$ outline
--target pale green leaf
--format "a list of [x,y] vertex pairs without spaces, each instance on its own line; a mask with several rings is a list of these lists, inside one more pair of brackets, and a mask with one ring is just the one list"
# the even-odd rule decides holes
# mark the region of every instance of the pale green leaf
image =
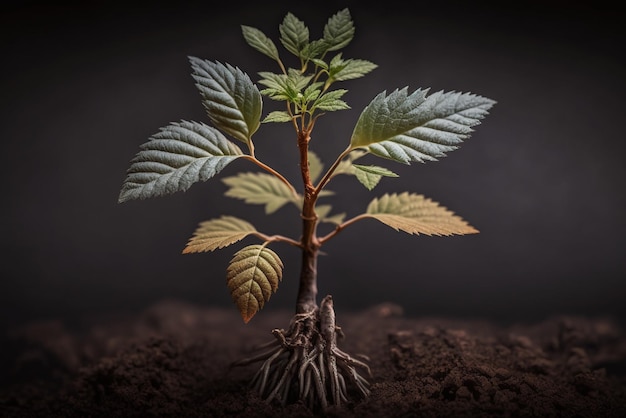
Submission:
[[359,78],[363,76],[377,68],[378,66],[370,61],[354,59],[349,59],[343,62],[342,68],[335,72],[331,71],[331,76],[334,80],[341,81],[349,80]]
[[227,284],[233,300],[237,306],[244,321],[246,324],[258,312],[276,291],[281,280],[284,266],[278,254],[262,245],[250,245],[237,252],[232,259],[227,269]]
[[289,122],[293,119],[291,115],[286,111],[271,111],[265,118],[262,122],[263,123],[268,123],[272,122],[279,123]]
[[354,174],[359,181],[369,190],[372,190],[380,181],[383,176],[392,177],[398,177],[398,175],[387,169],[382,167],[376,166],[368,166],[353,164],[353,166],[356,170]]
[[349,10],[346,8],[333,15],[328,21],[324,28],[323,32],[324,40],[329,44],[328,51],[338,50],[347,46],[354,37],[355,29]]
[[344,89],[338,89],[336,90],[329,91],[318,98],[315,102],[311,108],[311,110],[316,109],[327,111],[345,110],[351,108],[344,102],[338,98],[341,97],[348,91]]
[[183,251],[183,254],[213,251],[228,246],[241,240],[251,234],[257,232],[254,226],[247,221],[231,216],[223,216],[217,219],[201,222],[186,246]]
[[275,100],[287,100],[291,102],[296,102],[302,90],[307,87],[313,76],[305,76],[296,71],[289,71],[288,75],[269,72],[259,72],[259,74],[262,78],[258,83],[269,88],[261,90],[261,94],[265,95]]
[[252,136],[259,127],[262,109],[262,100],[260,92],[247,75],[239,69],[228,64],[225,65],[219,62],[213,62],[193,57],[189,57],[193,71],[192,75],[203,99],[203,104],[212,123],[215,127],[243,142],[248,144]]
[[300,92],[307,87],[313,78],[313,75],[306,75],[295,69],[291,68],[288,71],[288,81],[293,87],[297,92]]
[[374,218],[396,230],[418,235],[421,234],[443,236],[471,234],[478,233],[478,231],[452,212],[435,202],[421,195],[405,192],[401,194],[386,194],[379,198],[374,199],[367,207],[366,216]]
[[140,147],[140,151],[132,160],[119,196],[119,203],[129,200],[161,196],[188,189],[195,182],[206,181],[218,173],[227,165],[235,159],[244,155],[238,146],[229,140],[218,130],[205,124],[191,121],[182,121],[178,123],[173,123],[163,128]]
[[315,108],[320,110],[327,111],[336,111],[350,109],[350,106],[345,102],[341,100],[337,99],[330,100],[326,100],[316,103]]
[[299,206],[301,202],[301,197],[296,195],[282,182],[274,176],[265,173],[245,172],[235,176],[227,177],[222,180],[229,188],[225,194],[227,196],[243,200],[249,204],[258,204],[265,205],[265,213],[270,214],[276,211],[286,204],[291,202]]
[[303,51],[309,42],[309,30],[303,22],[291,13],[288,13],[279,26],[280,40],[283,45],[288,51],[301,58]]
[[283,74],[279,74],[266,71],[257,73],[262,77],[258,82],[260,84],[272,89],[279,90],[283,90],[287,89],[287,75]]
[[249,26],[241,25],[242,33],[247,43],[255,49],[260,52],[276,61],[280,61],[278,51],[273,41],[269,38],[260,30]]
[[353,132],[351,143],[352,148],[364,148],[373,154],[402,163],[434,161],[459,147],[461,143],[471,135],[474,126],[478,125],[496,102],[490,99],[469,93],[450,92],[446,93],[440,91],[426,97],[427,90],[418,90],[407,96],[407,89],[396,90],[387,97],[384,92],[378,95],[362,113]]

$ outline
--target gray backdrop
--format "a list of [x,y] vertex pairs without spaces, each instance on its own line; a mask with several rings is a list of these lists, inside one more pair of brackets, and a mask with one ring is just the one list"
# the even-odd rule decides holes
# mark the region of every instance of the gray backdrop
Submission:
[[[503,321],[532,321],[558,314],[626,316],[624,290],[626,222],[624,216],[624,30],[619,13],[598,3],[587,9],[564,2],[517,3],[503,7],[452,1],[439,5],[388,1],[366,6],[361,1],[258,5],[230,2],[218,9],[205,2],[146,8],[131,6],[52,7],[30,2],[5,6],[2,28],[2,91],[3,197],[0,315],[3,326],[31,319],[64,318],[75,319],[96,314],[138,311],[157,301],[174,297],[202,305],[233,306],[225,282],[225,268],[239,245],[207,254],[180,254],[198,223],[227,213],[250,220],[260,231],[298,237],[300,222],[295,208],[287,207],[266,218],[262,208],[221,196],[226,189],[220,178],[255,168],[239,160],[209,182],[195,185],[187,192],[150,200],[116,203],[130,160],[149,136],[168,123],[184,119],[208,122],[190,74],[188,55],[231,63],[258,80],[257,71],[278,71],[271,60],[251,49],[241,37],[240,24],[257,27],[276,40],[280,21],[289,10],[306,22],[315,38],[329,16],[349,6],[357,31],[343,57],[372,60],[380,67],[366,77],[344,83],[352,110],[328,114],[319,120],[311,146],[328,164],[345,148],[360,111],[378,92],[404,87],[473,92],[499,101],[466,144],[438,162],[406,166],[368,158],[399,173],[400,179],[384,179],[372,193],[345,175],[329,186],[339,194],[331,200],[337,210],[356,216],[372,198],[387,192],[420,192],[448,207],[481,231],[478,235],[459,237],[416,237],[397,232],[373,220],[362,221],[329,242],[319,264],[319,295],[333,293],[338,309],[362,309],[387,300],[402,305],[410,315],[482,317]],[[255,137],[258,156],[297,181],[295,136],[288,125],[263,126]],[[285,245],[273,245],[286,264],[284,281],[265,309],[294,307],[299,265],[299,251]],[[264,114],[277,104],[266,101]]]

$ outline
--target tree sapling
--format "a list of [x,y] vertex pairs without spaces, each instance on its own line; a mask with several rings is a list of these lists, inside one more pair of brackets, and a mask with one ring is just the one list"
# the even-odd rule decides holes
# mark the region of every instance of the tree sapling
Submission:
[[[227,215],[200,223],[182,253],[208,252],[235,244],[249,236],[257,237],[262,244],[248,245],[236,252],[227,268],[227,285],[244,322],[248,322],[268,301],[282,279],[283,261],[269,246],[282,242],[301,249],[301,268],[294,316],[287,329],[272,330],[275,339],[260,349],[258,354],[234,363],[239,366],[260,362],[261,366],[252,379],[252,386],[264,400],[285,403],[301,400],[314,409],[347,403],[353,392],[367,397],[370,384],[364,375],[370,373],[366,360],[353,357],[338,348],[337,337],[344,335],[336,324],[332,296],[317,301],[317,265],[320,248],[346,228],[364,219],[373,218],[396,230],[412,234],[447,236],[478,233],[476,229],[444,207],[422,195],[409,192],[386,194],[372,200],[362,214],[346,219],[344,214],[332,214],[330,204],[318,204],[318,199],[328,194],[327,185],[338,175],[352,175],[370,191],[384,178],[398,175],[383,166],[356,164],[357,160],[367,155],[402,164],[433,161],[460,147],[496,102],[490,99],[469,93],[400,89],[378,94],[361,112],[345,149],[325,171],[322,163],[309,147],[315,125],[325,113],[350,109],[342,98],[348,90],[335,88],[337,83],[362,77],[378,67],[368,60],[345,58],[340,51],[352,41],[355,30],[349,9],[343,9],[327,19],[321,39],[310,40],[309,30],[303,21],[289,12],[279,26],[279,40],[287,52],[295,56],[296,67],[287,67],[272,40],[255,27],[241,26],[243,37],[249,46],[273,60],[278,66],[278,72],[259,72],[260,90],[245,72],[229,64],[190,57],[192,74],[211,124],[184,120],[164,126],[146,142],[131,162],[119,196],[119,202],[155,197],[187,190],[192,184],[210,179],[235,160],[246,160],[264,171],[242,173],[222,179],[228,188],[226,195],[253,204],[263,204],[268,215],[287,204],[294,204],[301,213],[293,219],[303,223],[299,238],[263,234],[247,221]],[[298,187],[278,171],[256,158],[253,136],[261,126],[286,122],[294,127],[302,183]],[[271,111],[263,117],[263,96],[284,104],[282,110]],[[319,223],[332,225],[329,234],[318,235]]]

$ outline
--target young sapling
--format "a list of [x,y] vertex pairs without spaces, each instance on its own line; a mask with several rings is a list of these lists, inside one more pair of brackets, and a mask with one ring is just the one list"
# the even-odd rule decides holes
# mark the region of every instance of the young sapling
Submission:
[[[248,322],[268,301],[282,280],[283,262],[270,246],[283,243],[299,248],[301,252],[301,267],[294,316],[287,329],[273,329],[274,339],[259,350],[257,354],[234,363],[239,366],[260,362],[260,367],[252,379],[252,386],[263,399],[283,404],[301,400],[313,409],[342,405],[350,400],[353,393],[366,397],[370,390],[365,374],[371,375],[366,360],[353,357],[338,348],[337,338],[344,335],[336,323],[332,296],[328,295],[317,304],[317,265],[321,247],[345,229],[364,219],[373,218],[398,231],[414,234],[445,236],[478,233],[475,228],[446,208],[419,194],[406,192],[385,194],[372,200],[363,213],[345,220],[346,214],[333,214],[331,205],[318,203],[319,198],[329,194],[328,185],[338,175],[351,175],[371,191],[383,177],[398,177],[395,173],[383,166],[356,164],[357,160],[367,155],[380,157],[381,161],[405,164],[434,161],[457,149],[487,114],[496,101],[475,94],[402,88],[379,94],[362,110],[344,150],[326,170],[320,160],[309,148],[315,126],[325,113],[350,109],[343,97],[348,90],[335,88],[338,83],[363,77],[378,66],[364,59],[345,58],[340,51],[352,41],[355,29],[349,10],[344,8],[328,19],[321,38],[312,41],[306,24],[289,12],[279,26],[279,40],[286,51],[295,57],[295,67],[287,67],[275,43],[261,31],[251,26],[241,26],[243,37],[249,46],[273,60],[278,68],[277,72],[260,72],[257,86],[245,72],[227,63],[190,57],[192,74],[211,125],[187,120],[170,123],[151,136],[132,160],[119,196],[119,202],[161,196],[186,190],[195,183],[209,180],[234,160],[244,160],[262,169],[224,178],[228,196],[264,206],[269,215],[288,203],[299,209],[293,220],[302,223],[301,235],[295,238],[262,233],[248,221],[229,215],[201,222],[182,253],[207,252],[233,245],[249,236],[258,238],[261,243],[246,246],[235,253],[226,270],[227,286],[244,322]],[[256,157],[253,136],[262,127],[274,123],[287,123],[293,126],[299,159],[300,179],[295,183]],[[263,97],[282,103],[282,109],[263,114]],[[329,233],[318,236],[318,226],[322,223],[332,225]]]

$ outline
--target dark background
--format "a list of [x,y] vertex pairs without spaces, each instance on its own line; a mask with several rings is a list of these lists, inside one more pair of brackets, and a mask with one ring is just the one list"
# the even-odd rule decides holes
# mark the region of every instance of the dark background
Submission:
[[[277,42],[278,25],[289,10],[306,23],[316,39],[329,16],[349,6],[357,33],[343,57],[371,60],[380,66],[369,76],[344,83],[352,110],[329,114],[318,121],[311,147],[329,164],[346,146],[361,109],[379,92],[403,87],[469,91],[499,102],[465,145],[440,161],[406,166],[369,158],[401,175],[400,179],[385,179],[371,193],[346,175],[331,183],[335,209],[353,215],[363,212],[370,200],[387,192],[420,192],[454,211],[482,232],[462,237],[417,237],[397,232],[373,220],[361,221],[327,244],[319,265],[319,296],[332,292],[338,309],[361,309],[387,300],[402,305],[410,315],[482,317],[499,321],[532,321],[559,314],[626,316],[625,294],[624,141],[625,94],[623,14],[598,2],[574,6],[569,2],[522,2],[498,6],[472,2],[373,2],[264,2],[259,6],[233,1],[216,8],[211,2],[113,6],[104,1],[85,6],[45,6],[29,1],[2,6],[1,132],[3,181],[0,321],[4,327],[28,320],[55,318],[73,320],[97,314],[135,312],[163,299],[176,298],[204,305],[233,306],[225,282],[225,269],[234,252],[253,239],[212,253],[185,255],[180,253],[199,222],[227,213],[250,220],[261,232],[298,237],[299,218],[294,208],[286,207],[266,218],[262,208],[222,196],[226,188],[219,179],[255,167],[238,160],[212,180],[168,197],[117,204],[117,197],[131,158],[157,128],[182,119],[208,122],[189,72],[188,55],[231,63],[257,79],[257,71],[278,71],[273,62],[250,48],[241,37],[240,24],[258,27]],[[295,136],[287,125],[264,125],[255,137],[258,156],[297,181]],[[273,245],[286,264],[283,282],[265,309],[294,307],[299,265],[299,251],[285,245]],[[277,105],[266,100],[264,114]]]

